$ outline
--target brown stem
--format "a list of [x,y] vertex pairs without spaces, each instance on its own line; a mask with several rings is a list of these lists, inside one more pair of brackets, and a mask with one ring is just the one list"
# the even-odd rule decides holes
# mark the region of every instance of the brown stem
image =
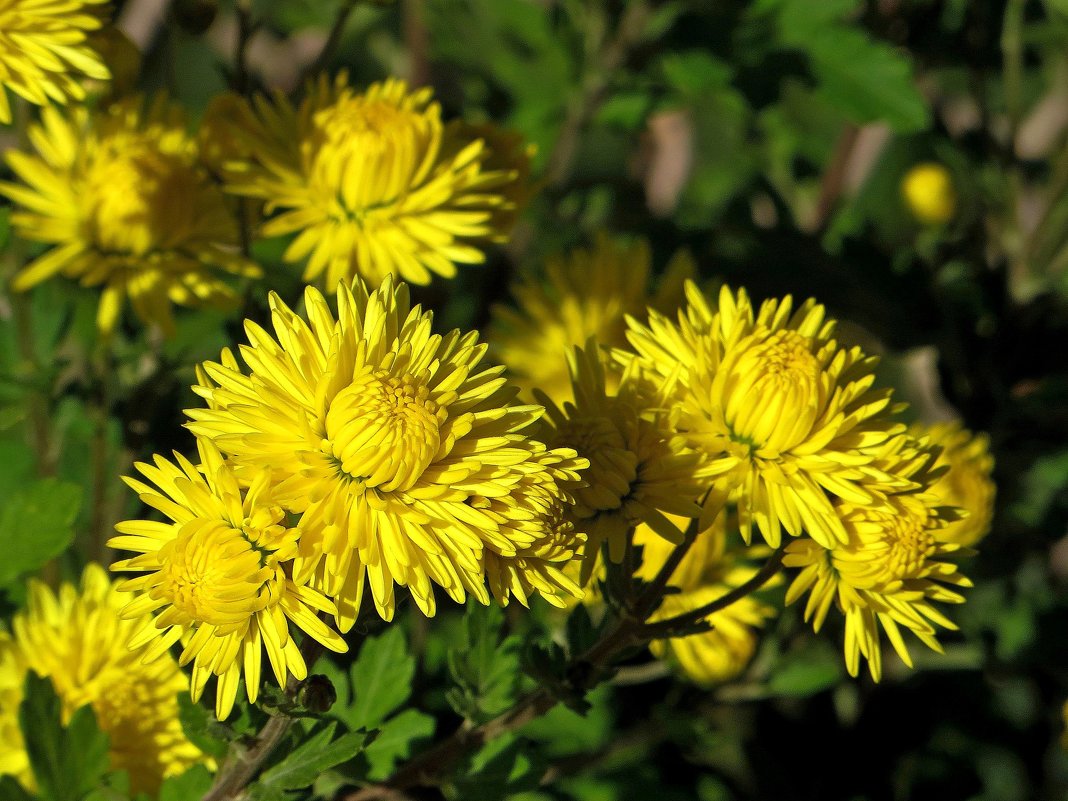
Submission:
[[238,29],[237,41],[234,56],[234,77],[232,82],[233,88],[237,93],[244,95],[248,93],[251,87],[251,83],[247,60],[247,52],[250,41],[257,28],[252,15],[251,0],[236,0],[235,7]]
[[779,547],[758,572],[745,582],[717,599],[691,611],[643,625],[643,634],[649,639],[660,639],[673,636],[679,636],[679,632],[696,625],[706,618],[758,590],[781,570],[785,549]]
[[296,718],[286,715],[277,715],[270,718],[249,748],[242,753],[234,755],[217,777],[214,786],[202,797],[201,801],[227,801],[243,791],[262,765],[286,735]]
[[340,43],[347,21],[357,5],[357,0],[348,0],[338,8],[332,25],[329,31],[327,39],[315,60],[304,69],[297,85],[301,86],[309,79],[324,71],[335,53]]
[[656,610],[663,598],[664,592],[670,581],[671,577],[693,545],[697,538],[700,518],[696,517],[691,519],[684,534],[684,541],[674,548],[651,582],[636,602],[635,609],[637,615],[641,620],[645,620]]
[[[234,801],[244,798],[247,785],[251,782],[275,749],[285,737],[296,718],[288,714],[280,713],[272,716],[248,746],[237,743],[232,744],[227,759],[216,775],[212,786],[199,801]],[[305,663],[310,669],[323,650],[323,646],[315,640],[306,636],[300,650]],[[286,695],[292,699],[297,693],[302,683],[290,677],[286,689]]]

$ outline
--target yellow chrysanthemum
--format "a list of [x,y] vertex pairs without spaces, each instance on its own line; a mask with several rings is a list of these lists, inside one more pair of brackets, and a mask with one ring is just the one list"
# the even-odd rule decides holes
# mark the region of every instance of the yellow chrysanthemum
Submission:
[[[83,76],[105,81],[110,75],[99,55],[88,42],[90,33],[100,28],[110,0],[0,0],[0,84],[31,103],[44,106],[51,102],[64,103],[71,99],[80,100],[86,96],[80,81]],[[12,117],[7,91],[0,87],[0,122],[11,123]]]
[[109,580],[103,568],[91,563],[83,573],[81,588],[65,583],[57,595],[36,580],[29,583],[28,608],[13,618],[13,638],[0,631],[0,697],[3,701],[0,717],[0,773],[13,774],[24,785],[32,788],[33,780],[16,717],[26,673],[30,670],[51,680],[60,699],[64,721],[80,707],[91,705],[100,729],[109,736],[111,768],[129,771],[132,791],[154,795],[165,777],[179,774],[206,757],[185,737],[178,716],[177,694],[187,689],[188,681],[170,656],[145,664],[141,651],[127,647],[132,634],[148,622],[146,618],[121,618],[119,613],[126,599]]
[[[515,391],[501,376],[503,368],[481,366],[485,350],[475,333],[432,334],[432,314],[410,306],[407,286],[389,277],[371,294],[362,282],[339,286],[337,319],[318,290],[305,291],[308,323],[272,294],[273,336],[249,321],[245,325],[251,345],[240,350],[249,372],[245,374],[228,351],[219,363],[205,363],[197,392],[207,399],[210,408],[189,410],[192,431],[214,441],[242,471],[272,470],[278,502],[299,515],[300,543],[294,573],[337,599],[339,625],[346,631],[354,622],[368,581],[379,615],[390,620],[395,609],[394,584],[408,587],[420,609],[429,616],[435,612],[434,583],[459,602],[469,593],[485,604],[490,600],[485,581],[487,551],[503,559],[527,558],[543,536],[540,526],[516,525],[524,516],[542,514],[544,494],[529,491],[536,484],[551,498],[562,499],[586,463],[566,448],[548,453],[522,431],[541,415],[540,407],[512,405]],[[525,578],[540,588],[532,571]]]
[[841,348],[831,336],[835,323],[825,317],[824,308],[810,299],[795,310],[791,298],[766,301],[756,314],[744,290],[734,295],[724,286],[716,309],[711,308],[694,284],[687,282],[688,305],[676,324],[651,311],[648,326],[630,320],[629,339],[638,356],[618,351],[616,357],[656,383],[674,382],[676,411],[673,421],[692,447],[706,456],[703,474],[715,481],[706,506],[709,515],[717,512],[729,500],[737,504],[741,531],[747,542],[754,523],[770,546],[779,547],[782,529],[796,537],[806,532],[825,547],[848,539],[834,503],[836,498],[875,508],[883,503],[884,492],[912,487],[900,476],[888,474],[876,465],[878,450],[905,426],[894,421],[889,390],[873,389],[875,360],[856,348]]
[[669,541],[680,542],[683,535],[665,515],[692,517],[700,513],[696,502],[703,486],[695,479],[699,457],[685,448],[681,440],[660,426],[662,415],[636,391],[629,372],[622,376],[617,393],[607,392],[604,361],[595,341],[591,339],[584,348],[575,348],[569,355],[574,401],[564,403],[562,409],[542,394],[536,393],[545,404],[550,427],[549,444],[572,447],[591,463],[584,475],[586,485],[574,490],[575,504],[571,513],[587,533],[588,541],[584,553],[582,580],[585,584],[595,567],[602,543],[607,543],[610,560],[621,562],[630,532],[643,522]]
[[307,261],[303,279],[309,282],[324,273],[326,290],[332,292],[340,281],[359,275],[376,286],[390,273],[416,284],[429,284],[432,274],[453,277],[458,263],[482,263],[481,244],[505,239],[518,196],[514,184],[527,169],[528,155],[516,147],[508,165],[464,124],[445,125],[430,89],[409,90],[405,82],[393,79],[371,85],[363,94],[353,91],[344,72],[332,82],[322,75],[296,111],[280,93],[271,99],[260,97],[244,112],[251,159],[233,161],[229,188],[235,193],[265,200],[268,212],[282,211],[262,226],[264,236],[297,235],[284,254],[288,262]]
[[570,396],[571,385],[566,356],[574,346],[583,346],[591,336],[608,348],[625,346],[626,315],[641,315],[650,306],[661,311],[675,307],[682,298],[682,281],[695,273],[691,259],[683,250],[673,258],[656,292],[651,295],[652,261],[648,242],[640,239],[626,245],[601,234],[590,249],[577,249],[548,260],[543,280],[527,276],[511,288],[518,307],[494,306],[494,324],[489,338],[496,354],[517,378],[517,383],[527,391],[537,388],[559,405]]
[[[515,557],[505,557],[488,547],[485,552],[485,565],[488,584],[497,601],[505,605],[512,596],[526,606],[533,593],[540,593],[545,600],[557,607],[566,607],[573,599],[582,597],[583,592],[566,570],[583,547],[586,537],[567,513],[574,498],[568,491],[578,482],[568,480],[568,472],[537,470],[519,476],[515,487],[509,495],[496,498],[471,498],[471,505],[500,519],[503,524],[517,530],[507,538],[518,543],[528,539],[531,544],[517,547]],[[562,461],[558,451],[546,451],[535,460],[550,468]]]
[[[776,613],[774,609],[749,595],[706,618],[712,629],[707,632],[650,643],[650,649],[657,657],[668,657],[693,681],[702,685],[718,684],[733,679],[748,665],[756,649],[759,628]],[[680,591],[666,595],[660,607],[649,619],[654,622],[690,612],[716,600],[747,581],[759,570],[747,560],[769,554],[765,547],[756,547],[727,551],[725,516],[720,515],[710,529],[700,534],[672,575],[669,583]],[[651,582],[675,548],[644,525],[635,530],[634,543],[643,547],[642,562],[635,575]]]
[[[941,541],[940,530],[958,516],[955,509],[937,506],[934,496],[921,492],[891,494],[884,505],[871,506],[838,500],[838,514],[847,532],[848,540],[828,548],[807,537],[788,543],[783,564],[800,570],[786,594],[788,604],[809,593],[804,616],[819,631],[833,603],[845,616],[845,659],[850,675],[858,675],[860,656],[865,658],[875,681],[881,677],[880,628],[907,666],[912,663],[900,629],[907,629],[931,649],[942,652],[936,637],[936,625],[951,630],[957,628],[931,602],[960,603],[965,599],[957,590],[972,584],[949,559],[961,546]],[[900,449],[895,442],[883,452],[899,451],[890,455],[892,472],[907,462],[926,485],[934,454],[924,446],[906,442]]]
[[957,423],[942,423],[928,426],[914,426],[913,431],[916,436],[927,436],[934,445],[941,446],[942,452],[936,466],[948,468],[931,486],[930,491],[939,504],[961,508],[966,514],[960,519],[949,523],[937,533],[940,539],[964,546],[974,545],[989,532],[994,510],[996,487],[991,477],[994,462],[989,450],[989,438],[984,434],[974,434]]
[[279,686],[285,688],[289,674],[300,680],[308,674],[305,660],[291,634],[290,623],[326,647],[341,653],[348,649],[342,638],[318,618],[318,612],[336,613],[334,605],[321,594],[292,580],[289,562],[297,555],[298,532],[286,525],[286,514],[271,496],[268,472],[255,473],[247,490],[241,490],[231,468],[211,443],[198,442],[202,463],[199,469],[176,453],[177,465],[157,455],[153,465],[138,463],[137,468],[156,488],[135,479],[125,479],[145,503],[164,514],[170,522],[131,520],[116,525],[120,535],[109,540],[109,547],[136,552],[140,555],[114,563],[111,570],[147,573],[123,582],[120,589],[140,593],[121,612],[124,618],[140,618],[155,612],[155,618],[132,639],[132,648],[148,646],[144,658],[147,663],[165,654],[173,644],[182,641],[181,665],[193,662],[190,692],[198,700],[212,674],[218,677],[216,712],[220,720],[228,716],[235,701],[242,670],[250,703],[258,698],[264,649]]
[[104,286],[98,313],[98,326],[106,336],[116,325],[125,295],[142,321],[172,331],[171,303],[193,306],[229,304],[236,299],[232,290],[214,275],[216,268],[242,275],[259,275],[259,270],[237,253],[238,229],[224,196],[197,161],[196,143],[186,130],[182,109],[158,95],[148,106],[141,97],[128,98],[95,113],[78,107],[64,113],[45,108],[40,125],[32,126],[29,135],[38,155],[11,151],[6,160],[24,184],[0,183],[0,191],[20,206],[10,217],[20,237],[54,246],[15,277],[12,287],[22,291],[61,272],[87,286]]

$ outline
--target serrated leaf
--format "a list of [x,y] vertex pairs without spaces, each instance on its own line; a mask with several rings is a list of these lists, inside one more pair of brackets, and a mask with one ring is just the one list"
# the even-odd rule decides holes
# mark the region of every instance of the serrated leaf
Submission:
[[298,747],[276,765],[264,772],[258,783],[268,789],[288,790],[308,787],[325,771],[351,759],[363,749],[369,737],[365,732],[353,732],[344,734],[336,739],[332,739],[338,723],[331,721],[319,727]]
[[32,770],[44,797],[50,801],[79,801],[98,784],[108,768],[109,738],[98,729],[92,709],[86,705],[75,711],[66,727],[61,725],[61,703],[49,679],[41,678],[31,671],[27,674],[23,700],[19,708],[19,720]]
[[211,772],[203,765],[195,765],[178,776],[172,776],[165,780],[160,789],[158,801],[187,801],[200,798],[211,786],[213,779]]
[[418,741],[432,736],[435,729],[435,723],[433,718],[415,709],[407,709],[385,723],[373,741],[367,746],[364,755],[369,764],[368,779],[379,780],[389,777],[399,759],[411,757],[413,745]]
[[22,575],[35,571],[64,551],[74,539],[73,525],[81,503],[82,489],[70,483],[50,478],[40,480],[18,490],[4,502],[0,515],[0,552],[4,557],[0,562],[0,586],[8,585]]
[[449,652],[448,659],[450,673],[458,686],[448,693],[446,698],[456,711],[465,717],[482,722],[508,709],[515,700],[520,674],[520,639],[513,635],[500,640],[505,618],[500,608],[493,606],[487,607],[471,602],[465,614],[465,641]]
[[338,715],[352,728],[377,728],[391,714],[402,706],[411,695],[411,685],[415,672],[415,660],[408,651],[407,639],[404,630],[394,625],[375,637],[369,637],[361,647],[351,671],[353,694],[349,707]]

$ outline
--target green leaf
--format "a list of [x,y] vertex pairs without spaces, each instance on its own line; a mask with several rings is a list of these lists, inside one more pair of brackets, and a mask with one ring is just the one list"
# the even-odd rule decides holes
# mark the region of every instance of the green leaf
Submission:
[[352,729],[367,728],[378,728],[387,717],[402,706],[411,695],[411,685],[415,672],[415,660],[408,651],[406,634],[402,628],[395,626],[387,628],[381,635],[368,638],[361,647],[351,671],[353,695],[349,708],[339,715]]
[[730,67],[704,50],[690,50],[665,55],[661,62],[661,69],[668,85],[683,95],[698,95],[707,91],[728,86],[733,75]]
[[186,692],[178,695],[179,719],[184,733],[189,740],[203,752],[220,759],[227,753],[229,746],[225,733],[211,711],[192,700]]
[[48,478],[33,483],[18,490],[4,502],[0,517],[0,552],[5,556],[0,562],[0,587],[8,585],[21,576],[34,571],[63,552],[74,539],[73,525],[81,503],[82,490],[74,484]]
[[31,794],[27,791],[10,775],[0,776],[0,797],[6,801],[37,801],[37,797]]
[[332,721],[319,727],[297,748],[278,764],[263,773],[258,783],[267,789],[286,790],[308,787],[325,771],[351,759],[363,750],[368,738],[365,732],[346,733],[334,741],[333,736],[338,724]]
[[491,741],[473,756],[466,774],[457,781],[457,796],[469,801],[494,801],[505,798],[511,798],[518,793],[535,789],[539,786],[546,767],[537,750],[530,748],[529,742],[513,734],[509,734]]
[[178,776],[174,776],[165,780],[161,787],[159,794],[159,801],[187,801],[200,798],[211,786],[213,779],[211,772],[203,765],[195,765]]
[[768,680],[768,688],[771,694],[779,696],[796,697],[807,697],[828,689],[840,681],[844,675],[841,656],[833,647],[822,641],[812,639],[804,649],[783,654],[776,663],[774,671]]
[[108,738],[98,729],[92,709],[86,706],[76,710],[65,728],[61,725],[61,703],[50,680],[29,672],[26,679],[23,700],[19,708],[19,720],[33,773],[44,797],[50,801],[79,801],[96,786],[108,768]]
[[375,738],[367,747],[364,754],[370,766],[367,777],[373,780],[380,780],[389,776],[399,760],[411,756],[413,746],[417,741],[431,737],[435,729],[435,723],[433,718],[415,709],[407,709],[385,723]]
[[520,674],[520,638],[514,635],[500,640],[504,620],[503,611],[497,606],[484,607],[473,601],[468,606],[465,616],[465,640],[448,654],[449,671],[458,686],[446,694],[447,700],[459,714],[469,719],[482,722],[508,709],[515,700]]
[[845,17],[857,10],[858,0],[838,0],[816,3],[805,0],[766,0],[750,8],[750,14],[773,13],[777,18],[776,28],[780,42],[787,49],[800,51],[809,58],[812,73],[818,84],[816,93],[856,123],[883,121],[898,133],[923,130],[929,123],[928,108],[914,82],[912,66],[907,56],[890,46],[874,40]]

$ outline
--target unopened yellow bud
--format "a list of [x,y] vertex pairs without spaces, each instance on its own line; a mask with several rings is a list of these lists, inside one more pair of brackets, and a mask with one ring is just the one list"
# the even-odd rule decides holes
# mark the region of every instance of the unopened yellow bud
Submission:
[[928,225],[941,225],[952,219],[956,209],[957,197],[950,171],[941,164],[929,162],[919,164],[910,169],[901,182],[901,193],[910,212],[919,222]]

